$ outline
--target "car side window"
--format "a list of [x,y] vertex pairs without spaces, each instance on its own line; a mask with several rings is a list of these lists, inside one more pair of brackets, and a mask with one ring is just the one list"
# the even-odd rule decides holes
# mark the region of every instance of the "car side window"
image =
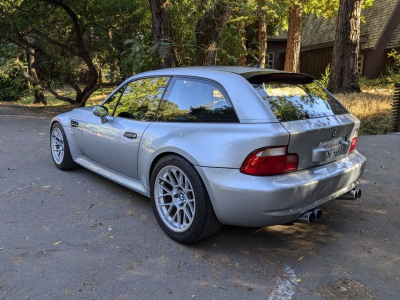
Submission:
[[153,121],[161,98],[168,83],[169,77],[156,77],[154,78],[147,78],[141,79],[128,83],[114,112],[114,116],[143,121]]
[[238,122],[232,106],[226,96],[226,93],[218,85],[206,80],[175,77],[172,80],[167,92],[161,102],[157,114],[157,121],[172,122]]

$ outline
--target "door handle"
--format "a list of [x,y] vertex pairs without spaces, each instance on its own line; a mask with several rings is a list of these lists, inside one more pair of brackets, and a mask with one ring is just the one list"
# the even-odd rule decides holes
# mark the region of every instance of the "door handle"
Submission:
[[137,138],[137,134],[132,132],[125,132],[124,135],[124,137],[131,139],[135,139]]

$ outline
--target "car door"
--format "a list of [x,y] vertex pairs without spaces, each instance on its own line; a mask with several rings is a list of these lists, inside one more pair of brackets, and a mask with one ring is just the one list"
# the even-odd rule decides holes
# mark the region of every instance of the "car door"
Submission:
[[165,77],[155,77],[139,79],[128,83],[107,100],[103,105],[109,109],[109,115],[105,123],[98,117],[94,115],[90,116],[86,121],[83,134],[84,147],[84,155],[95,163],[127,176],[137,179],[137,158],[140,142],[143,134],[146,129],[154,119],[160,101],[168,82],[169,78]]

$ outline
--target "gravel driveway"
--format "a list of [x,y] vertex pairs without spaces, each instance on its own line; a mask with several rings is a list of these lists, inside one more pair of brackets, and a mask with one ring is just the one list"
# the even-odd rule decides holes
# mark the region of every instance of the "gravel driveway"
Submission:
[[185,246],[176,243],[163,234],[154,217],[148,199],[82,168],[68,172],[59,171],[53,164],[49,150],[49,128],[50,114],[36,114],[0,105],[0,299],[400,299],[400,134],[359,137],[358,148],[369,160],[361,185],[363,196],[359,201],[334,201],[322,207],[326,217],[316,225],[297,224],[290,226],[275,226],[258,229],[226,226],[219,234],[193,245]]

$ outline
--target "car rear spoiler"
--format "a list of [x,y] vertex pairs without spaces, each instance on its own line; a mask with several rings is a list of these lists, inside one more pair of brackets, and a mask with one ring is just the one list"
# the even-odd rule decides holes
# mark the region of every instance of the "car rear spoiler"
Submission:
[[301,73],[289,73],[283,72],[271,73],[267,73],[261,74],[258,72],[254,72],[250,73],[242,74],[251,84],[259,84],[267,82],[282,82],[294,84],[306,84],[311,83],[315,80],[313,76]]

